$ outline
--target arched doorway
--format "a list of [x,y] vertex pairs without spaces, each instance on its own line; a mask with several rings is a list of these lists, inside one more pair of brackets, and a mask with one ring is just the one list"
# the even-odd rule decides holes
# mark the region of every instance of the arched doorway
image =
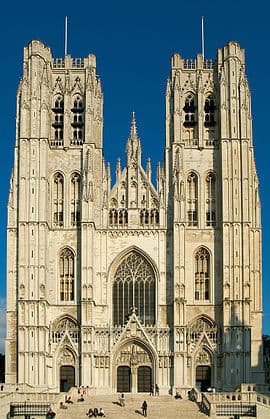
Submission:
[[155,366],[153,355],[143,342],[133,341],[129,341],[119,349],[114,359],[114,388],[119,392],[129,392],[133,393],[142,392],[150,392],[150,385],[154,382]]
[[75,386],[75,369],[73,366],[67,365],[65,365],[60,367],[60,392],[67,392],[70,388]]
[[119,366],[117,369],[117,392],[122,393],[126,393],[131,392],[131,370],[129,366]]
[[152,371],[151,367],[147,366],[139,366],[137,371],[138,376],[137,379],[137,383],[138,387],[137,391],[145,393],[145,392],[149,393],[152,382]]
[[199,391],[203,392],[207,391],[208,388],[211,387],[211,367],[206,365],[198,365],[196,368],[196,387]]

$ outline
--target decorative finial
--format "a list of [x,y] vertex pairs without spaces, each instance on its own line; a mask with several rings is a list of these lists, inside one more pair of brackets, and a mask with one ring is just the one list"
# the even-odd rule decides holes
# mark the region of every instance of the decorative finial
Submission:
[[137,138],[137,129],[136,124],[135,113],[133,110],[132,114],[132,118],[131,127],[130,135],[131,139]]

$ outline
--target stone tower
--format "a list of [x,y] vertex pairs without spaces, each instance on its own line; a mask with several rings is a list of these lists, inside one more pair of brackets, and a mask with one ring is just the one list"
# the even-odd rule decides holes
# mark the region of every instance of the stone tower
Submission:
[[144,170],[141,161],[142,148],[133,113],[130,132],[126,145],[126,163],[122,169],[120,159],[116,165],[115,183],[112,188],[110,166],[105,164],[103,156],[103,96],[94,55],[79,60],[66,55],[64,59],[54,59],[50,49],[38,41],[31,41],[24,51],[24,66],[17,97],[17,126],[15,152],[8,207],[6,383],[25,383],[40,389],[65,390],[75,385],[89,386],[99,392],[148,392],[152,383],[158,383],[162,393],[177,390],[186,391],[195,386],[202,390],[210,386],[228,390],[243,382],[262,382],[261,326],[262,321],[261,270],[261,236],[260,205],[253,149],[250,94],[245,73],[244,51],[233,41],[218,51],[216,60],[203,60],[201,54],[194,60],[184,60],[177,54],[172,56],[171,71],[166,90],[166,137],[164,162],[157,167],[156,185],[152,183],[152,171],[150,158]]

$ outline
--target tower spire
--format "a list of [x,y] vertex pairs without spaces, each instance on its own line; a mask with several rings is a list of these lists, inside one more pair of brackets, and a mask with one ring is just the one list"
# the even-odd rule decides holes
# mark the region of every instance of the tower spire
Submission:
[[135,113],[133,110],[132,115],[132,120],[131,124],[130,137],[132,140],[136,138],[137,138],[137,131],[136,122]]

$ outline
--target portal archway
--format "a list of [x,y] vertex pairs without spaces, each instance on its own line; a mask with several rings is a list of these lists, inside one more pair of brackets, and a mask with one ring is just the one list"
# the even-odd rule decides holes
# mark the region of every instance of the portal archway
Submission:
[[206,347],[202,347],[197,353],[196,356],[196,360],[195,365],[196,369],[195,374],[195,385],[198,390],[202,392],[206,392],[208,388],[212,387],[212,367],[213,369],[212,355]]
[[133,340],[120,347],[114,359],[114,377],[115,382],[114,387],[119,392],[129,392],[133,393],[142,392],[150,392],[150,386],[153,384],[155,375],[155,361],[150,350],[143,343]]

